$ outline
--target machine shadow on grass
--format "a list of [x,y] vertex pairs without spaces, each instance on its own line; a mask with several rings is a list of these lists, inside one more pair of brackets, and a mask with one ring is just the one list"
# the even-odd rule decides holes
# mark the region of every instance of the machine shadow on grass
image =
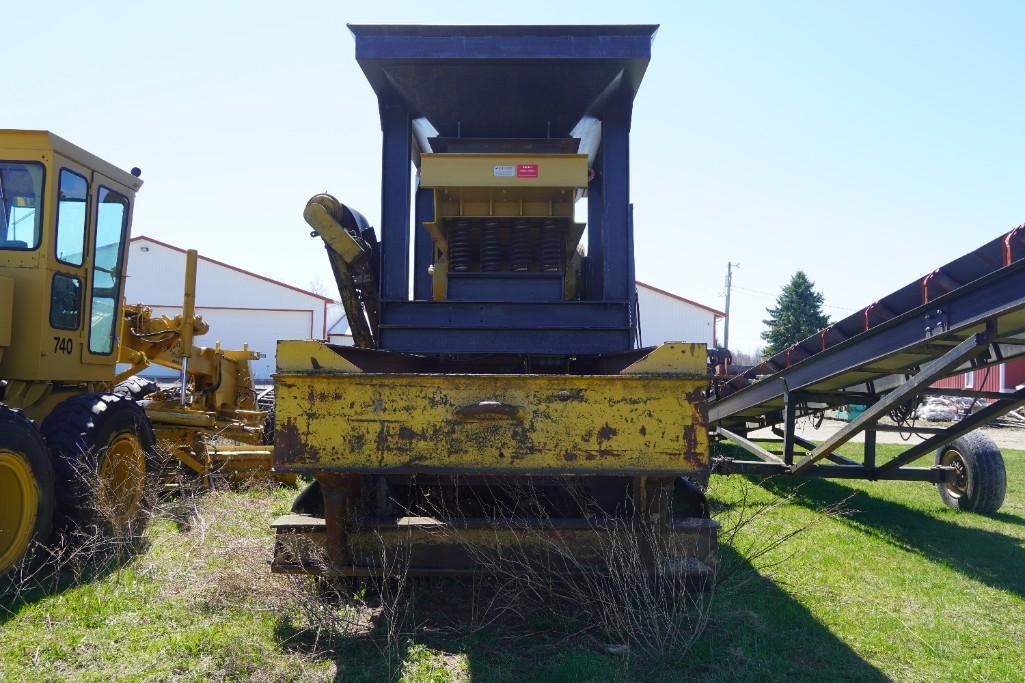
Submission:
[[602,681],[623,679],[640,667],[637,661],[603,652],[601,646],[571,614],[560,616],[538,606],[488,617],[485,624],[481,624],[477,600],[482,593],[501,588],[467,577],[417,578],[407,606],[409,620],[394,643],[383,622],[388,618],[379,612],[380,596],[368,592],[361,597],[377,611],[368,630],[331,637],[299,625],[284,617],[277,622],[276,635],[283,649],[335,662],[337,681],[402,681],[407,665],[422,671],[430,667],[416,661],[426,647],[439,667],[454,657],[465,657],[464,671],[473,681]]
[[[102,500],[97,466],[82,462],[75,464],[72,471],[79,490],[75,513],[58,522],[58,527],[44,545],[40,544],[6,577],[0,580],[0,627],[15,617],[20,609],[44,599],[84,585],[104,580],[126,568],[134,561],[148,552],[151,543],[142,533],[155,517],[165,517],[176,522],[189,516],[178,508],[188,509],[201,489],[194,485],[187,485],[168,450],[161,448],[154,453],[148,464],[153,468],[146,476],[140,510],[136,518],[125,524],[113,524],[114,513]],[[175,485],[171,494],[163,493],[164,486]],[[174,472],[174,478],[169,477],[166,472]]]
[[[465,658],[460,667],[474,680],[519,681],[702,680],[838,680],[883,681],[887,678],[828,630],[803,605],[761,572],[787,555],[786,542],[804,527],[777,535],[761,533],[754,545],[741,551],[732,545],[748,521],[787,502],[757,506],[746,497],[726,511],[717,585],[693,603],[701,618],[693,620],[693,635],[659,652],[641,652],[598,625],[600,621],[571,601],[552,601],[547,591],[532,591],[531,599],[491,602],[493,597],[511,589],[500,570],[492,565],[488,578],[404,578],[404,601],[395,601],[396,581],[376,578],[365,588],[351,583],[326,585],[308,577],[295,577],[294,610],[278,619],[276,636],[282,649],[336,664],[338,680],[400,680],[407,665],[422,670],[448,661]],[[367,616],[359,618],[353,604]],[[823,510],[825,520],[832,510]]]
[[848,645],[837,637],[802,604],[730,546],[722,546],[720,550],[721,561],[731,576],[718,587],[712,619],[704,635],[685,660],[678,663],[678,668],[670,672],[670,680],[753,681],[777,680],[796,681],[840,680],[879,682],[890,680]]
[[22,608],[80,586],[102,580],[125,568],[137,557],[146,553],[150,544],[143,538],[113,538],[76,529],[65,532],[46,546],[39,548],[36,555],[28,559],[12,575],[0,581],[0,627],[15,617]]
[[[934,562],[946,565],[991,587],[1025,598],[1025,551],[1019,539],[994,531],[956,524],[905,505],[875,496],[868,492],[830,480],[788,481],[773,477],[757,483],[774,494],[790,496],[793,503],[816,510],[835,501],[848,499],[848,513],[839,520],[900,549],[917,553]],[[986,518],[1011,524],[1022,524],[1023,520],[1015,515],[999,513]]]
[[418,579],[412,599],[415,628],[397,643],[388,645],[386,630],[378,625],[361,633],[331,639],[281,617],[275,630],[281,648],[337,663],[336,680],[397,681],[403,677],[402,665],[417,657],[416,648],[429,648],[440,665],[449,656],[465,655],[467,676],[473,681],[499,681],[720,680],[816,680],[887,681],[885,676],[829,631],[806,608],[729,547],[722,548],[722,559],[731,576],[717,591],[706,630],[684,656],[669,654],[658,662],[619,653],[609,654],[600,639],[595,639],[568,613],[560,619],[548,611],[508,614],[482,627],[473,617],[473,595],[484,587],[467,578]]

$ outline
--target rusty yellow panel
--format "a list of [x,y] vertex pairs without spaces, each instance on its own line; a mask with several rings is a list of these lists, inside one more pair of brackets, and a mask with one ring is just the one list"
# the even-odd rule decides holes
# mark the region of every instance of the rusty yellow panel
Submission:
[[657,347],[649,354],[622,370],[622,374],[632,375],[641,374],[652,374],[687,375],[697,377],[703,377],[707,375],[707,346],[702,343],[668,342]]
[[421,471],[598,474],[684,474],[705,469],[709,463],[707,429],[704,414],[705,378],[658,376],[416,375],[404,374],[281,374],[277,375],[275,466],[287,470],[365,472],[381,471],[412,472]]
[[316,340],[278,340],[276,354],[276,367],[279,372],[311,372],[324,370],[337,372],[352,373],[362,372],[359,368],[337,353],[324,343]]
[[588,168],[587,156],[582,154],[548,154],[534,155],[512,154],[472,154],[445,153],[441,154],[422,154],[421,159],[421,187],[428,188],[459,187],[530,187],[587,188]]

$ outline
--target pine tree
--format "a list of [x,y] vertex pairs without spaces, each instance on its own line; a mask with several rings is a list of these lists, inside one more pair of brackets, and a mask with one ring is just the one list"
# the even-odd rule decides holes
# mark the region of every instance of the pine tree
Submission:
[[814,285],[803,271],[797,271],[777,298],[775,307],[766,309],[770,317],[762,322],[768,327],[761,335],[766,344],[764,351],[765,358],[777,353],[817,332],[829,324],[829,319],[822,311],[823,295],[814,289]]

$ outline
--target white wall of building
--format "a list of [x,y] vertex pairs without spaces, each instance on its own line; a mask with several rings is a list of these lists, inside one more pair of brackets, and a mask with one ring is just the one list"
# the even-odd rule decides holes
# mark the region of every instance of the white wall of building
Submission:
[[[274,355],[277,339],[327,339],[327,312],[328,298],[206,258],[201,253],[197,268],[197,311],[210,325],[210,332],[194,341],[197,345],[212,346],[219,341],[224,348],[241,349],[246,342],[251,350],[262,353],[264,357],[252,363],[254,377],[267,379],[274,370]],[[184,284],[185,250],[142,236],[132,239],[129,249],[125,298],[127,302],[145,304],[158,313],[171,317],[180,311]]]
[[352,346],[354,343],[347,321],[343,305],[339,302],[333,302],[328,304],[327,309],[327,320],[328,330],[327,339],[331,344],[347,346]]
[[705,306],[643,283],[638,281],[637,289],[642,342],[645,347],[671,341],[704,343],[710,347],[716,345],[718,338],[716,327],[723,314]]

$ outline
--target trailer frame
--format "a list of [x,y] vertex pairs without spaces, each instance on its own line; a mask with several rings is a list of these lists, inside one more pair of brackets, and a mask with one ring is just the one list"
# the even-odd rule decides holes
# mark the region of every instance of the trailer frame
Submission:
[[[917,468],[911,464],[1025,404],[1025,388],[1004,392],[936,388],[934,382],[967,370],[988,369],[1025,354],[1025,225],[1011,231],[789,348],[739,376],[712,384],[708,419],[715,437],[731,441],[757,460],[718,456],[713,459],[713,472],[723,474],[778,475],[854,479],[920,481],[942,484],[955,480],[955,468],[938,464]],[[992,402],[949,426],[939,427],[880,423],[884,416],[914,407],[920,396],[950,395]],[[865,405],[864,412],[818,445],[797,434],[797,420],[845,404]],[[878,462],[877,433],[891,431],[912,432],[924,438],[883,462]],[[769,426],[782,450],[772,452],[749,437],[750,432]],[[865,436],[860,460],[837,454],[838,449],[860,435]],[[945,290],[935,297],[937,286]]]

